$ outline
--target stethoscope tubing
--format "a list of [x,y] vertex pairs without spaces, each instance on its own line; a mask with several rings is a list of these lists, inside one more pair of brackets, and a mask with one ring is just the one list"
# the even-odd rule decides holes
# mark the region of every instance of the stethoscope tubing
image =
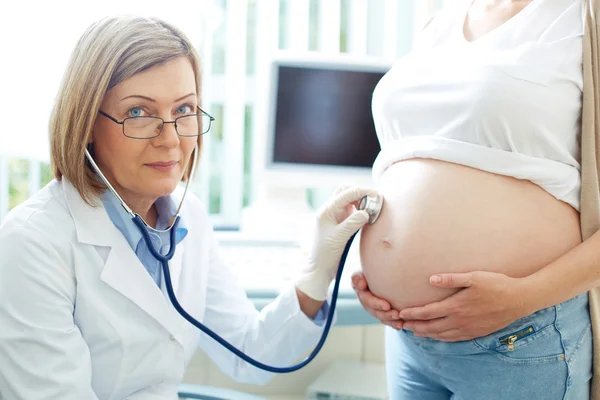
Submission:
[[190,315],[180,304],[174,292],[173,288],[168,264],[175,252],[176,242],[175,234],[180,217],[176,214],[170,233],[170,245],[168,253],[164,255],[157,251],[154,247],[145,224],[140,216],[136,214],[133,220],[140,230],[146,242],[151,253],[162,265],[163,272],[165,279],[165,284],[169,298],[177,312],[190,323],[240,358],[250,364],[258,368],[266,371],[280,374],[293,372],[302,368],[312,361],[321,350],[328,336],[332,324],[338,296],[341,277],[347,256],[352,243],[357,233],[353,234],[347,243],[342,254],[336,276],[329,309],[325,325],[319,341],[311,353],[301,362],[288,367],[277,367],[268,365],[258,361],[247,355],[228,342],[216,333]]

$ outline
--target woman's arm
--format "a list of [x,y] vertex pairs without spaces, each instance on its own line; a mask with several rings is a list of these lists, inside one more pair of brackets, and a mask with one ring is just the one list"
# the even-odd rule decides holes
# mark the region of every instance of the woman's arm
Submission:
[[54,399],[97,399],[91,385],[92,372],[89,350],[73,320],[75,284],[74,278],[46,239],[30,229],[18,226],[4,226],[0,231],[0,397],[13,400]]
[[532,294],[527,298],[528,309],[534,311],[558,304],[569,299],[594,288],[600,286],[600,232],[597,232],[588,239],[542,269],[524,279],[524,287]]

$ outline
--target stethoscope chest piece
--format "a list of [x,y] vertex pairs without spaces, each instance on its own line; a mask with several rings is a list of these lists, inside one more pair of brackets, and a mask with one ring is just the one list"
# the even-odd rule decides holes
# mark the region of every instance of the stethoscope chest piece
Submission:
[[369,224],[373,224],[377,219],[381,211],[383,204],[383,197],[380,195],[374,197],[366,196],[361,199],[358,209],[361,210],[365,210],[369,215]]

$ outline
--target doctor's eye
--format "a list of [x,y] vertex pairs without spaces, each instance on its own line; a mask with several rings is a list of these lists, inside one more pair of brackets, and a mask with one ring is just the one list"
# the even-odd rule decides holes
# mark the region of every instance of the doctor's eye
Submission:
[[139,117],[143,116],[144,110],[140,107],[134,107],[130,109],[127,111],[128,117]]
[[192,114],[194,109],[194,107],[193,106],[189,104],[186,104],[181,106],[176,110],[177,114]]

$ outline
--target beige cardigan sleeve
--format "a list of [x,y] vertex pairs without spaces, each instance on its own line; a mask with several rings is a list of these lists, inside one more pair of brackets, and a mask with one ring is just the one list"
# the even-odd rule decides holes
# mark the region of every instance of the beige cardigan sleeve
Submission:
[[[600,111],[599,107],[600,95],[600,49],[598,23],[598,10],[600,10],[600,0],[585,0],[585,11],[584,22],[585,28],[583,42],[583,79],[584,83],[583,94],[581,148],[582,187],[581,192],[581,228],[583,240],[587,239],[600,229]],[[590,311],[592,323],[593,339],[593,370],[591,400],[600,400],[600,287],[590,290]]]

